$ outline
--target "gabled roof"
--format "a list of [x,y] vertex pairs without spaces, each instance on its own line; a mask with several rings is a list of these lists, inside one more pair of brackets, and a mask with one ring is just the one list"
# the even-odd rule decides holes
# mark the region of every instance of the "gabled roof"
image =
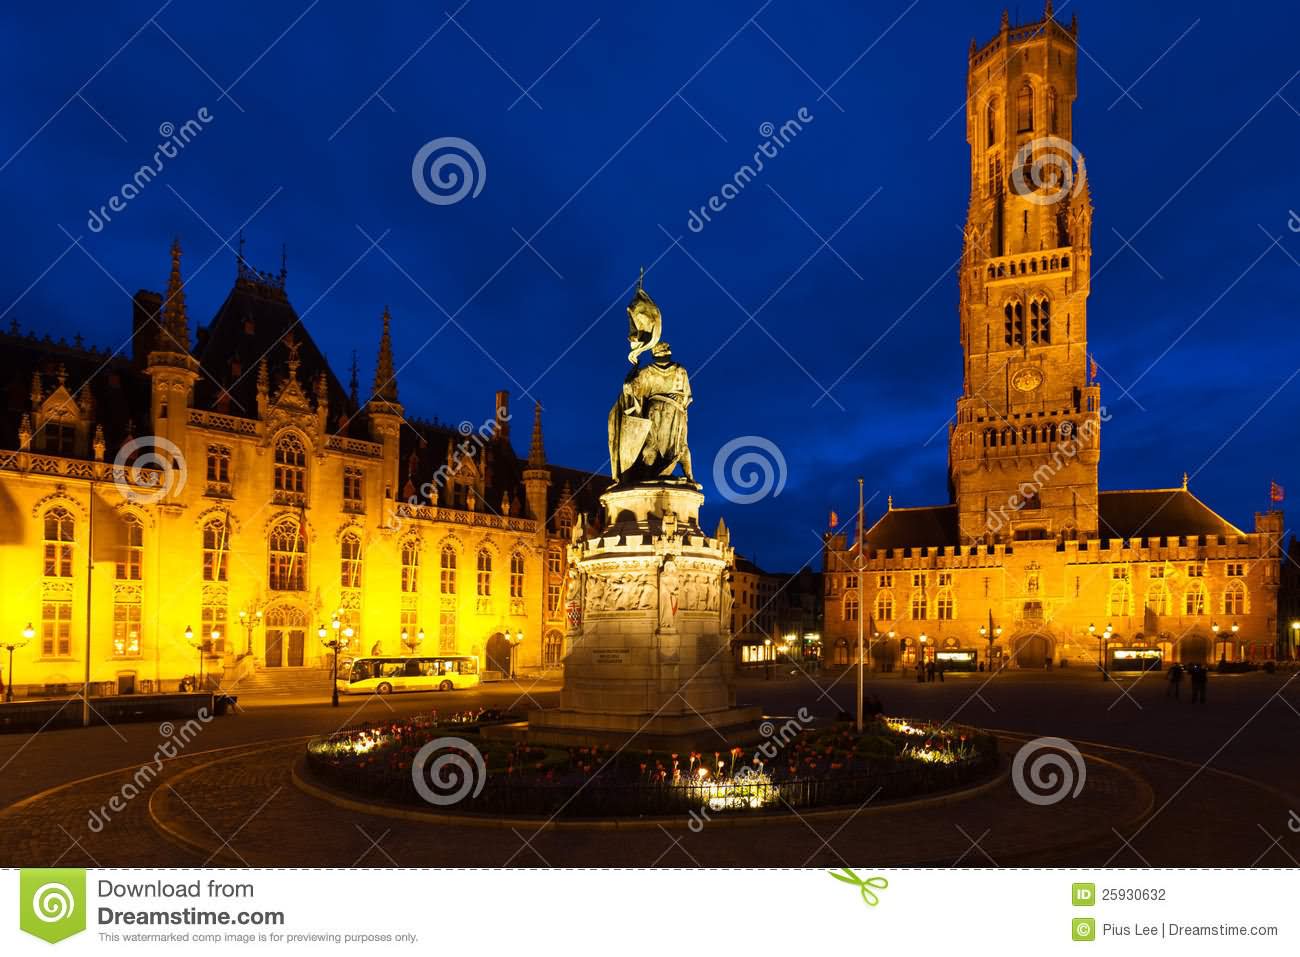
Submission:
[[1123,538],[1197,536],[1243,536],[1244,532],[1217,514],[1189,491],[1180,489],[1105,491],[1099,492],[1099,534],[1103,537]]
[[957,511],[956,505],[942,505],[907,508],[891,508],[864,533],[869,549],[884,549],[929,546],[959,545]]

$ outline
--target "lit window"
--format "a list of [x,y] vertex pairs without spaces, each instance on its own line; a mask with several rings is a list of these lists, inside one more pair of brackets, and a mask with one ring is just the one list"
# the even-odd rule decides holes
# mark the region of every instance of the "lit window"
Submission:
[[203,581],[227,581],[227,529],[224,520],[214,518],[205,523],[203,530]]
[[60,506],[46,512],[44,519],[44,575],[48,577],[71,578],[73,573],[74,520],[70,512]]
[[207,447],[206,468],[207,494],[212,495],[227,496],[231,495],[231,451],[227,446],[211,445]]
[[1205,615],[1205,592],[1203,584],[1199,582],[1191,582],[1185,594],[1185,615]]
[[363,473],[361,469],[347,465],[343,471],[343,501],[345,510],[352,511],[360,511],[363,499]]
[[281,591],[301,591],[305,589],[306,542],[299,524],[291,519],[285,519],[274,527],[269,538],[269,555],[268,584],[270,589]]
[[491,551],[483,547],[477,554],[477,573],[476,577],[477,595],[481,597],[489,597],[491,593],[492,561]]
[[[405,593],[414,593],[418,591],[419,581],[419,542],[414,539],[408,539],[402,543],[401,552],[401,590]],[[445,560],[449,547],[443,551],[444,563],[444,577],[446,572]],[[449,593],[454,592],[454,577],[453,578],[453,587],[450,591],[444,586],[444,592]],[[454,576],[454,550],[452,554],[452,571]]]
[[226,641],[227,608],[223,605],[204,605],[201,609],[201,635],[204,641],[210,642],[208,649],[212,654],[221,655],[225,653]]
[[1246,593],[1244,585],[1239,581],[1232,581],[1227,585],[1224,594],[1223,612],[1229,615],[1239,615],[1244,614]]
[[276,442],[274,457],[274,490],[281,499],[290,500],[299,500],[305,495],[306,483],[306,454],[302,441],[296,434],[287,433]]
[[71,653],[71,635],[72,601],[47,601],[42,603],[42,656],[47,657],[69,657]]
[[357,534],[348,531],[340,540],[340,585],[345,588],[359,588],[361,583],[361,541]]
[[116,579],[138,581],[142,576],[143,540],[143,527],[139,517],[128,514],[123,517],[122,542],[116,566]]
[[894,617],[894,601],[892,593],[887,591],[878,593],[875,606],[875,616],[877,620],[891,621]]
[[442,547],[440,558],[440,592],[449,595],[456,593],[456,580],[457,562],[456,553],[452,545],[447,544]]
[[510,597],[518,599],[524,597],[524,585],[525,565],[524,556],[519,552],[514,552],[511,557],[510,564]]
[[141,604],[137,602],[115,602],[113,612],[113,656],[118,657],[136,657],[140,655]]
[[843,620],[847,622],[856,622],[859,617],[859,601],[856,592],[845,593],[842,599],[842,608]]

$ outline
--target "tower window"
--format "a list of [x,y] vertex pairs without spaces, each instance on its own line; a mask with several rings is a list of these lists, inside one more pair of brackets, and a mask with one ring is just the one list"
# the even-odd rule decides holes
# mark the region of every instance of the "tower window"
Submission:
[[1035,344],[1049,344],[1051,340],[1051,333],[1050,300],[1044,298],[1031,301],[1030,308],[1030,341]]
[[986,147],[993,147],[997,142],[997,101],[996,98],[989,100],[986,110]]
[[1004,304],[1004,343],[1009,346],[1020,346],[1024,344],[1024,326],[1023,305],[1020,300],[1014,300]]
[[1057,94],[1054,88],[1049,87],[1047,91],[1047,113],[1049,125],[1049,132],[1054,134],[1059,132],[1059,122]]
[[1031,132],[1034,128],[1033,89],[1027,82],[1020,89],[1017,99],[1017,127],[1019,132]]

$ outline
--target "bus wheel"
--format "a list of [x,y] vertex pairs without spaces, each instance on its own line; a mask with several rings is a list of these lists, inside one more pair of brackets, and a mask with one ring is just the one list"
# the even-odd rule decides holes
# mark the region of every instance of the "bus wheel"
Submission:
[[376,687],[376,692],[381,695],[385,695],[391,693],[393,689],[391,684],[387,682],[382,682]]
[[449,680],[443,680],[439,686],[439,690],[445,692],[452,691],[454,687],[453,683]]

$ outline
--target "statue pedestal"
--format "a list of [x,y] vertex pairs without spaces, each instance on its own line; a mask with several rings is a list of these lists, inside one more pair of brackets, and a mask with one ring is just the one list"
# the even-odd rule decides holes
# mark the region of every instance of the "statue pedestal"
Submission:
[[635,736],[642,747],[695,745],[716,750],[722,742],[717,733],[743,744],[761,715],[757,707],[736,707],[732,683],[733,659],[729,646],[730,606],[722,584],[734,557],[726,540],[707,536],[697,523],[703,496],[693,482],[672,479],[611,490],[601,498],[608,517],[603,534],[571,545],[571,559],[577,567],[581,621],[571,621],[566,643],[564,679],[560,709],[529,712],[529,739],[541,743],[622,746]]

